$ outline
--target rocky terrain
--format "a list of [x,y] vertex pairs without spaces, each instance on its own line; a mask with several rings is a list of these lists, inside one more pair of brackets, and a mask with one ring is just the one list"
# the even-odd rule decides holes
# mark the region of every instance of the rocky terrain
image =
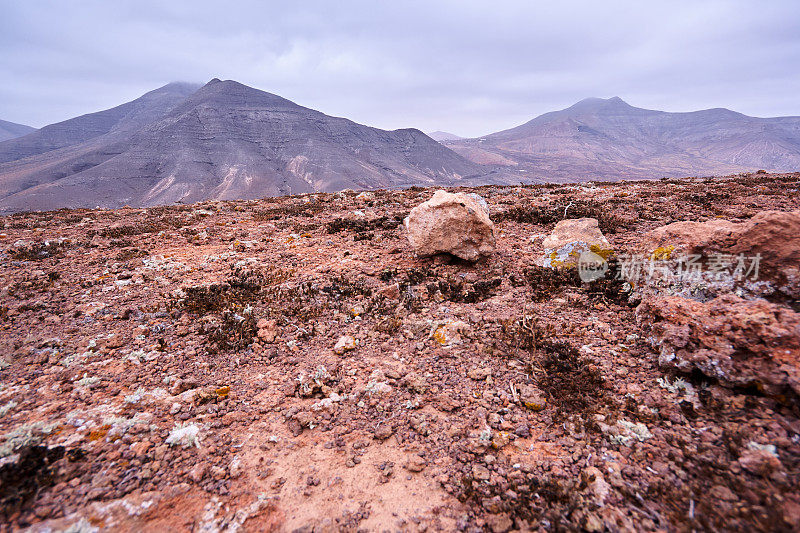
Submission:
[[[469,197],[443,195],[408,214],[433,197],[436,189],[323,193],[244,201],[210,201],[170,207],[66,210],[10,215],[0,219],[0,531],[604,531],[795,531],[800,529],[800,307],[800,174],[758,174],[703,179],[448,189]],[[417,235],[413,249],[408,233],[425,231],[442,240],[475,239],[454,258]],[[446,209],[455,231],[434,227],[436,209]]]
[[635,179],[648,179],[666,177],[705,176],[762,169],[773,171],[795,171],[800,163],[800,117],[756,118],[722,108],[691,112],[675,113],[637,108],[615,97],[607,99],[587,98],[566,109],[547,113],[517,127],[478,138],[461,140],[443,137],[440,142],[475,162],[508,169],[530,180],[569,181]]

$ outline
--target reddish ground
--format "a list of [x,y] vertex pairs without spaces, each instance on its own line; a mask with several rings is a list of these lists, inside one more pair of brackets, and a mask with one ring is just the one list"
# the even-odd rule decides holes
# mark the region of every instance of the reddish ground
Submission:
[[[497,237],[497,253],[473,266],[447,257],[415,258],[399,223],[409,210],[432,195],[433,190],[381,191],[359,196],[353,192],[145,209],[75,210],[14,215],[0,219],[0,456],[0,529],[141,531],[570,530],[800,530],[800,426],[796,398],[768,396],[757,390],[727,388],[698,373],[682,376],[689,388],[674,387],[676,376],[659,369],[657,352],[636,319],[634,304],[611,282],[600,290],[550,275],[540,269],[541,239],[561,217],[594,216],[617,252],[637,251],[645,232],[678,220],[747,219],[764,209],[800,210],[800,173],[610,184],[474,188],[488,201]],[[178,423],[199,428],[198,442],[166,443]],[[752,468],[747,453],[770,445],[775,460]],[[464,322],[454,343],[434,332],[440,324]],[[344,334],[358,341],[355,350],[336,353],[332,348]],[[547,402],[542,410],[524,398],[533,387]]]

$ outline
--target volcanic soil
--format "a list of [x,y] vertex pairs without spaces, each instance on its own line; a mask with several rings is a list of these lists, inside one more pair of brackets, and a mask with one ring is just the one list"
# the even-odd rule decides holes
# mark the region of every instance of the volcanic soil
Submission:
[[[478,193],[488,202],[497,242],[495,254],[472,265],[449,256],[415,257],[401,224],[410,209],[431,197],[435,189],[335,193],[139,209],[77,210],[17,214],[0,218],[0,531],[319,531],[800,530],[800,423],[797,397],[719,382],[697,370],[682,375],[659,366],[659,351],[635,311],[647,297],[610,278],[590,283],[541,267],[542,240],[562,218],[593,217],[617,253],[639,251],[646,232],[676,221],[748,220],[764,210],[800,210],[800,174],[743,174],[721,178],[451,189]],[[795,314],[796,301],[773,304]]]

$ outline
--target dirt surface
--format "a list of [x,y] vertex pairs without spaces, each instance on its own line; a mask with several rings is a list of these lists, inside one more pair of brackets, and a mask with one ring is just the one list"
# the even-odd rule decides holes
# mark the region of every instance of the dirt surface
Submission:
[[[447,256],[415,258],[400,223],[412,207],[432,197],[433,189],[361,193],[349,192],[145,209],[69,210],[4,216],[0,233],[0,531],[98,531],[324,531],[691,530],[788,531],[800,529],[800,415],[796,396],[723,383],[696,370],[685,375],[661,367],[647,321],[635,311],[648,291],[632,291],[610,278],[586,284],[569,273],[542,269],[542,240],[560,219],[593,216],[618,254],[639,251],[647,231],[678,221],[747,220],[764,210],[800,210],[800,174],[755,174],[717,178],[625,183],[453,189],[480,194],[488,201],[497,242],[495,254],[473,265]],[[768,303],[796,314],[796,301],[784,298]]]

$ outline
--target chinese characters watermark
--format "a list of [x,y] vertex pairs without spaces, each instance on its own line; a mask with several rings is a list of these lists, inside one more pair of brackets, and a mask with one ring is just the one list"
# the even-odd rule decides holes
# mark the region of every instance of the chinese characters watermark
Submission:
[[[729,279],[740,282],[745,280],[758,281],[761,254],[750,256],[743,254],[727,254],[717,253],[706,256],[693,254],[677,259],[658,259],[651,255],[620,254],[616,257],[618,267],[615,273],[615,279],[620,279],[636,285],[645,279],[664,277],[670,278],[683,282],[697,282],[704,279],[721,280]],[[609,268],[606,260],[594,252],[585,252],[579,257],[578,268],[582,281],[590,282],[604,277]]]

